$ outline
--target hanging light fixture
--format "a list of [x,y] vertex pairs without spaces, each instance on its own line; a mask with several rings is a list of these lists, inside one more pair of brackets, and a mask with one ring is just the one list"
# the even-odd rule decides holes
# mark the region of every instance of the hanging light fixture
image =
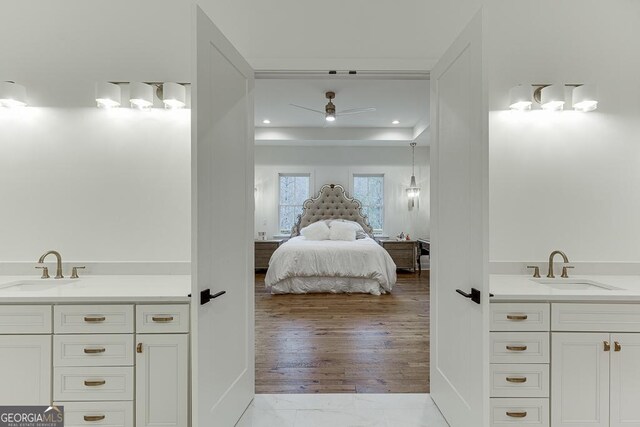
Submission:
[[412,174],[410,182],[410,186],[406,189],[409,205],[410,210],[414,208],[419,196],[420,192],[420,187],[417,186],[415,176],[415,152],[416,142],[411,142],[410,145],[412,149]]
[[130,103],[132,108],[145,109],[150,109],[153,105],[153,88],[150,84],[139,82],[133,82],[129,84],[130,92]]
[[95,88],[95,98],[98,108],[115,108],[120,107],[121,103],[121,89],[119,85],[113,83],[107,82],[97,82]]
[[10,108],[19,107],[23,107],[27,105],[26,98],[26,89],[25,87],[14,82],[6,81],[8,82],[0,82],[0,107],[6,107]]

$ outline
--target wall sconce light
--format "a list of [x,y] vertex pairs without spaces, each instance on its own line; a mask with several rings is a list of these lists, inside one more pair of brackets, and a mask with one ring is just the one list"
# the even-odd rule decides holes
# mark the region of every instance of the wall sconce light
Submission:
[[410,186],[406,190],[408,198],[409,210],[412,210],[415,206],[418,200],[420,192],[420,187],[417,186],[414,172],[415,166],[415,152],[416,142],[411,142],[410,145],[412,149],[412,175],[410,181]]
[[98,108],[115,108],[120,107],[121,103],[121,89],[119,85],[113,83],[107,82],[98,82],[95,86],[95,98]]
[[510,99],[510,103],[509,108],[513,110],[522,111],[531,109],[532,101],[532,88],[527,85],[519,85],[511,88],[509,94]]
[[176,109],[183,108],[186,103],[186,87],[180,84],[172,82],[168,82],[163,84],[158,88],[159,96],[163,101],[165,108],[170,109]]
[[[558,111],[563,110],[565,102],[564,86],[562,85],[554,84],[552,85],[545,86],[540,89],[540,105],[543,110],[552,111]],[[538,90],[536,88],[536,93]]]
[[145,109],[150,109],[153,105],[153,87],[149,84],[141,82],[131,82],[129,88],[130,86],[130,103],[132,108]]
[[586,84],[574,87],[572,94],[572,104],[573,108],[577,111],[586,112],[596,110],[598,105],[597,97],[598,99],[597,86],[593,84]]
[[4,82],[0,82],[0,106],[9,108],[22,107],[27,106],[26,95],[26,88],[23,86],[11,81]]

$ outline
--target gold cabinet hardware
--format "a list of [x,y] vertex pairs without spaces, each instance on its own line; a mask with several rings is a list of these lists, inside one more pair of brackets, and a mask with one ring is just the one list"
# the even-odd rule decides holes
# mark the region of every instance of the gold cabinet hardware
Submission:
[[614,351],[616,352],[620,352],[622,347],[621,348],[621,344],[617,341],[615,341],[614,344]]
[[506,415],[513,418],[524,418],[527,416],[527,412],[526,411],[522,411],[514,412],[508,411],[507,410]]
[[605,352],[609,352],[611,348],[610,343],[608,341],[604,341],[603,343],[603,347]]
[[152,321],[157,322],[161,322],[159,323],[166,322],[170,322],[174,320],[174,317],[172,316],[153,316],[152,319]]
[[91,387],[104,385],[107,382],[104,380],[85,380],[84,383],[85,386]]
[[527,380],[527,378],[525,377],[506,377],[506,381],[512,383],[525,383]]
[[93,422],[104,420],[106,418],[105,415],[84,415],[84,421]]
[[527,266],[528,269],[534,269],[533,277],[536,278],[540,278],[539,266]]
[[107,350],[104,348],[84,348],[84,353],[87,354],[96,354],[103,353]]
[[106,317],[102,316],[93,317],[89,316],[85,316],[84,319],[85,322],[92,322],[96,323],[99,322],[104,322],[106,319]]
[[524,314],[507,314],[506,318],[509,320],[520,321],[526,320],[528,319],[528,315]]
[[515,345],[507,345],[506,348],[507,350],[512,351],[525,351],[527,350],[527,346],[525,345],[513,346]]
[[138,343],[136,347],[136,352],[138,353],[142,353],[143,351],[142,343]]

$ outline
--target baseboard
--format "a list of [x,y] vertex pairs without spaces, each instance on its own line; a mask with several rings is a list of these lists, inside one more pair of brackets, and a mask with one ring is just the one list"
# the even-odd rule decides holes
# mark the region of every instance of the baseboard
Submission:
[[[571,272],[572,275],[640,275],[640,263],[628,262],[569,262],[575,267]],[[541,274],[546,274],[548,266],[548,261],[530,262],[496,261],[490,261],[490,274],[503,274],[522,275],[531,274],[531,270],[526,268],[529,265],[536,265],[540,267]],[[562,263],[556,262],[554,266],[555,271],[560,271]]]
[[[72,266],[84,266],[87,268],[79,274],[96,275],[191,275],[191,262],[93,262],[73,261],[73,262],[63,262],[63,271],[65,275],[70,274]],[[36,262],[0,262],[0,276],[27,275],[38,275],[39,273],[35,268]],[[47,262],[50,272],[55,272],[55,262]]]

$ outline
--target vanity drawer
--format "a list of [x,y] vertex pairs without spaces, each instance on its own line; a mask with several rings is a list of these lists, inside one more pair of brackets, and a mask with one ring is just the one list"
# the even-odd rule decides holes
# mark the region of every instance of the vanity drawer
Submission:
[[54,400],[59,401],[127,401],[133,399],[134,374],[133,367],[55,367],[54,372]]
[[550,305],[543,303],[490,303],[490,331],[550,331]]
[[51,317],[52,307],[49,305],[0,305],[0,334],[50,334],[52,331],[52,322]]
[[176,305],[136,305],[136,333],[185,333],[189,332],[189,304],[178,304]]
[[114,334],[117,333],[133,333],[134,328],[133,305],[62,305],[54,307],[54,333],[59,334],[68,334],[83,333],[87,334],[104,333]]
[[133,366],[134,362],[134,334],[97,334],[95,335],[54,335],[53,356],[54,366]]
[[54,404],[58,406],[64,406],[65,423],[65,427],[90,426],[97,425],[103,427],[134,427],[134,415],[133,402],[118,401],[112,402],[55,402]]
[[549,399],[520,398],[490,398],[491,416],[491,427],[508,426],[531,427],[549,427]]
[[490,332],[490,346],[491,350],[490,359],[490,363],[549,363],[549,352],[550,348],[548,332]]
[[640,304],[596,304],[554,303],[552,306],[552,331],[568,331],[617,332],[640,332]]
[[491,397],[499,397],[503,398],[510,397],[549,397],[549,390],[550,386],[549,375],[549,365],[543,364],[492,364],[490,368],[491,388]]

